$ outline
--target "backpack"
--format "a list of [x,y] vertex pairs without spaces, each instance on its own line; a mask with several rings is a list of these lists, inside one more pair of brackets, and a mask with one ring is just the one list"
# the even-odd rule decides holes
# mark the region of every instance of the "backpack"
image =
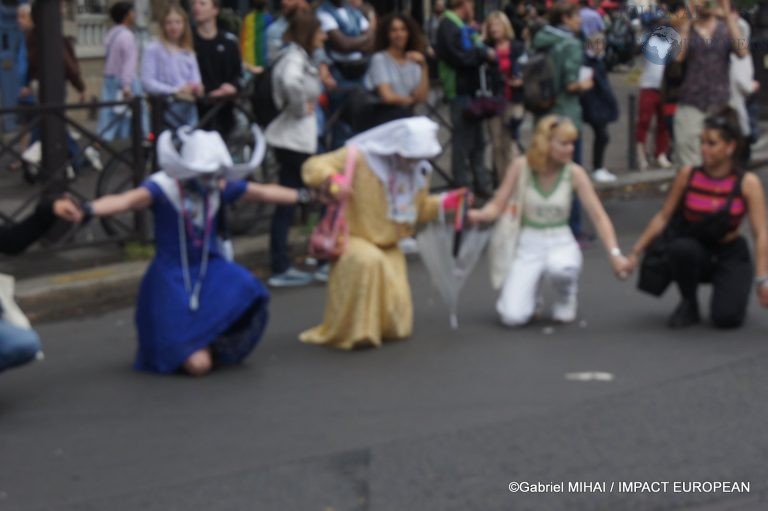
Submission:
[[253,77],[249,95],[250,97],[253,116],[256,122],[260,127],[265,128],[280,114],[280,110],[274,100],[273,74],[276,67],[282,56],[280,56],[260,74]]
[[555,81],[555,64],[548,51],[540,51],[530,54],[524,54],[519,61],[523,80],[522,92],[524,105],[526,109],[536,115],[540,115],[548,112],[554,107],[557,96],[557,91]]
[[253,116],[256,122],[260,127],[264,128],[270,124],[279,114],[279,110],[274,100],[273,95],[272,73],[274,65],[268,67],[260,74],[253,77],[252,85],[250,95]]

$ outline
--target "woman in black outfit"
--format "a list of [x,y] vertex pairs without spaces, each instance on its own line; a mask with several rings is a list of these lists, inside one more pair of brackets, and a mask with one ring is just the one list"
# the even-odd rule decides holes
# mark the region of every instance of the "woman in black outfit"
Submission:
[[[742,137],[737,114],[733,109],[726,107],[716,114],[706,118],[701,136],[702,167],[685,166],[680,170],[661,210],[654,217],[635,245],[629,260],[632,266],[636,265],[639,257],[668,226],[666,252],[672,279],[677,283],[682,300],[667,323],[672,328],[685,327],[700,321],[697,292],[700,283],[711,282],[713,286],[710,318],[715,327],[731,328],[740,326],[744,322],[751,289],[754,285],[761,306],[768,307],[768,237],[764,192],[760,179],[754,173],[742,171],[739,166]],[[748,215],[754,242],[754,265],[751,258],[747,242],[740,232],[740,223]]]

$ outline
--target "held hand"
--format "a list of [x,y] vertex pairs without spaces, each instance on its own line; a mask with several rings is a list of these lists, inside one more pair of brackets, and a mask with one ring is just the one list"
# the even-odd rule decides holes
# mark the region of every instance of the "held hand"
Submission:
[[468,211],[467,218],[471,225],[476,225],[484,223],[488,223],[488,221],[483,213],[482,209],[471,209]]
[[311,115],[315,113],[315,103],[311,101],[306,101],[305,106],[306,115]]
[[80,223],[83,217],[83,213],[77,204],[68,196],[57,199],[53,204],[53,211],[56,216],[68,222],[75,223]]
[[611,263],[612,269],[614,273],[619,279],[624,280],[628,278],[631,272],[630,268],[630,264],[627,258],[622,255],[620,256],[611,256]]
[[25,98],[30,96],[32,92],[30,88],[28,87],[22,87],[19,92],[19,97],[21,98]]
[[492,49],[489,48],[487,52],[487,59],[490,61],[495,61],[497,57],[496,51]]
[[768,308],[768,284],[764,284],[757,289],[758,297],[760,303],[762,307]]
[[132,93],[130,87],[124,87],[122,90],[123,97],[126,101],[127,100],[132,98]]
[[454,211],[458,209],[460,205],[462,199],[466,194],[467,188],[460,188],[453,190],[449,191],[442,194],[441,204],[444,211]]

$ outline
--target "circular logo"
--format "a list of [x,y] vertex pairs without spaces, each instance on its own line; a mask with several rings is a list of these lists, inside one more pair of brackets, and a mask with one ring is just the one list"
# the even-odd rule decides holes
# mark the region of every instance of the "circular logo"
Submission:
[[676,58],[680,51],[682,46],[682,40],[679,34],[672,28],[668,26],[659,26],[645,36],[642,46],[642,50],[645,57],[651,62],[655,64],[664,65],[670,63]]

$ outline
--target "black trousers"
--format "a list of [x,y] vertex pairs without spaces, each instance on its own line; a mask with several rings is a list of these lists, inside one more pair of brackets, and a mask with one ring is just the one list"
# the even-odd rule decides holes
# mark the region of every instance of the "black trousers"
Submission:
[[706,245],[691,237],[680,237],[669,243],[668,251],[673,277],[679,288],[683,299],[695,301],[699,284],[706,282],[712,282],[713,290],[710,308],[710,319],[715,326],[721,328],[731,328],[740,326],[744,321],[750,294],[753,284],[754,270],[748,245],[744,238],[740,237],[730,243],[713,245]]
[[[294,220],[295,205],[281,205],[275,207],[271,223],[270,238],[270,254],[272,275],[285,272],[290,266],[289,248],[288,239],[290,228]],[[302,164],[312,155],[279,148],[275,148],[275,156],[280,167],[278,180],[280,185],[296,189],[301,188],[303,184],[301,173]]]
[[593,158],[593,171],[604,167],[604,156],[609,143],[608,124],[590,124],[591,127],[594,133],[593,152],[592,154]]

